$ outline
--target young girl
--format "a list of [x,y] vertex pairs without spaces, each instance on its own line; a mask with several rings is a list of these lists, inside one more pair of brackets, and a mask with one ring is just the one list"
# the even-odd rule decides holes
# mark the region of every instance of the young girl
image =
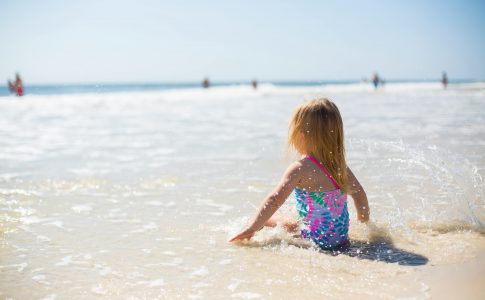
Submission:
[[343,124],[338,108],[332,101],[324,98],[311,101],[303,104],[295,110],[289,125],[289,145],[295,148],[303,157],[290,165],[283,175],[281,182],[276,187],[264,200],[256,216],[246,229],[232,238],[231,242],[250,238],[264,226],[276,227],[276,221],[270,218],[285,201],[292,191],[295,191],[297,209],[299,214],[300,224],[294,223],[287,223],[283,224],[288,231],[295,231],[299,226],[302,237],[311,240],[322,249],[332,249],[338,246],[348,243],[349,217],[347,206],[347,194],[351,195],[354,200],[357,213],[357,219],[362,222],[367,222],[369,218],[369,209],[366,194],[359,182],[347,165],[345,159]]

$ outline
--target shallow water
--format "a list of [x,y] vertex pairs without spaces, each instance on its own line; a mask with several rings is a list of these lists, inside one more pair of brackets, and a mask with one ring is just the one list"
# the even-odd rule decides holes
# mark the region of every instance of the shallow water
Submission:
[[[388,84],[384,90],[375,92],[367,86],[356,84],[319,87],[276,87],[264,84],[257,92],[244,86],[183,90],[74,95],[28,96],[21,99],[0,97],[0,294],[1,298],[28,299],[129,298],[234,299],[357,298],[382,299],[405,297],[423,299],[437,297],[441,287],[453,282],[450,271],[474,274],[475,280],[485,280],[484,267],[473,273],[472,264],[483,266],[485,247],[485,204],[483,178],[485,167],[485,83],[452,85],[445,92],[437,83]],[[338,104],[344,120],[348,162],[366,190],[370,202],[372,223],[370,228],[355,222],[355,212],[350,204],[352,247],[333,253],[318,251],[309,244],[283,232],[281,228],[262,230],[246,245],[227,244],[227,239],[241,228],[267,193],[274,187],[291,158],[286,155],[285,146],[288,119],[292,111],[302,100],[322,95],[330,97]],[[279,215],[293,217],[291,197]],[[452,291],[471,290],[474,281],[457,284]],[[485,294],[483,287],[469,295],[478,298]]]

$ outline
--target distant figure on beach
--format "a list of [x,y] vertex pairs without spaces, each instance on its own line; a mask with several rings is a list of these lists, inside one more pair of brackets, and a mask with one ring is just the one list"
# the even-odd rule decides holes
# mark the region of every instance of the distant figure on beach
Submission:
[[372,82],[374,86],[375,89],[377,89],[381,81],[377,73],[375,71],[372,77]]
[[255,89],[256,90],[258,86],[258,84],[257,80],[253,80],[251,83],[251,84],[254,90]]
[[24,92],[24,89],[22,80],[19,74],[20,73],[16,73],[15,81],[13,82],[12,83],[9,79],[8,82],[8,87],[10,92],[16,94],[16,96],[23,96]]
[[[349,244],[349,214],[347,206],[347,195],[350,194],[354,200],[358,221],[365,222],[369,221],[369,208],[366,193],[361,185],[346,163],[344,151],[344,136],[342,118],[336,105],[325,97],[301,104],[294,112],[289,125],[288,143],[303,157],[291,164],[284,173],[280,182],[272,192],[267,195],[255,216],[245,229],[231,239],[230,242],[249,239],[259,230],[265,226],[274,227],[279,223],[289,232],[296,232],[300,230],[300,236],[311,241],[320,248],[326,250],[332,250]],[[296,206],[300,220],[285,221],[272,218],[273,215],[293,191],[295,192]]]
[[205,88],[209,88],[210,86],[210,82],[208,78],[206,76],[202,82],[202,86]]
[[448,84],[448,78],[446,72],[443,72],[442,75],[441,83],[442,83],[444,89],[446,89]]

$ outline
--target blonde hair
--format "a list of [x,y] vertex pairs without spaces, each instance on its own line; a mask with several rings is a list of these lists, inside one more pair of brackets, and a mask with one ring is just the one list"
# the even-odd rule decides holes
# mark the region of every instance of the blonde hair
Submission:
[[339,111],[337,107],[333,102],[326,98],[318,98],[303,104],[296,108],[292,116],[289,126],[288,144],[298,150],[303,148],[307,154],[310,154],[322,163],[338,184],[341,190],[345,192],[347,190],[348,180],[347,167],[345,157],[343,122]]

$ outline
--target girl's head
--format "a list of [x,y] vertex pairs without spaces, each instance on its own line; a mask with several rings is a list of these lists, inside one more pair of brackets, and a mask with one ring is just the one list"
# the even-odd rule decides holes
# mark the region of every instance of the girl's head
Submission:
[[298,107],[294,112],[289,125],[289,145],[294,147],[299,153],[313,156],[324,164],[327,169],[337,182],[342,190],[346,190],[348,181],[345,155],[343,125],[339,110],[333,102],[326,98],[319,98],[303,104]]

